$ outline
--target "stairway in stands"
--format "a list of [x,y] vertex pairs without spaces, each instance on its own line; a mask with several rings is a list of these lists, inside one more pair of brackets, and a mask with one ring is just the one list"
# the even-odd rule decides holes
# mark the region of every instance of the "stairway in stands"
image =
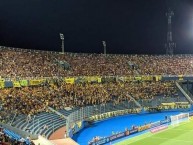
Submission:
[[185,81],[187,82],[176,82],[176,85],[179,89],[184,95],[190,103],[191,104],[193,104],[193,82],[189,82]]
[[[12,124],[12,126],[16,127],[22,130],[24,130],[31,133],[36,134],[40,134],[46,137],[47,138],[49,138],[50,135],[58,129],[66,125],[66,123],[65,119],[61,117],[57,114],[52,112],[43,112],[41,113],[40,113],[31,117],[30,121],[27,121],[27,116],[25,115],[21,115],[17,116],[15,120]],[[67,116],[72,112],[75,110],[73,109],[68,111],[66,110],[62,110],[58,111],[60,112],[66,116]]]

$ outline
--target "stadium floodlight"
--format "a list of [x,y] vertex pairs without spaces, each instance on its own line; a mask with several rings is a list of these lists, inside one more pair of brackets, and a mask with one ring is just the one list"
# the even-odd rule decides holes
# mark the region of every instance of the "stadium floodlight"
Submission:
[[104,55],[106,55],[106,41],[102,41],[102,42],[104,49]]
[[60,39],[63,40],[64,40],[64,36],[61,32],[60,34]]
[[62,41],[62,46],[61,44],[62,49],[62,53],[64,53],[64,36],[61,32],[60,34],[60,38]]

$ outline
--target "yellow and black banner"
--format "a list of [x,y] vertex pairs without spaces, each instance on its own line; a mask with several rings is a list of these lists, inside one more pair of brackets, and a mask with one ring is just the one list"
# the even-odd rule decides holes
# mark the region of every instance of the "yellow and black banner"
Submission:
[[74,84],[75,80],[75,78],[66,78],[64,79],[67,84]]
[[178,79],[181,80],[183,80],[183,75],[178,75]]
[[102,78],[100,77],[96,78],[98,79],[98,83],[101,83],[102,82]]
[[38,85],[43,84],[41,83],[45,82],[45,79],[39,79],[37,80],[30,80],[29,83],[31,86]]
[[3,89],[5,86],[5,81],[4,80],[0,80],[0,89]]
[[157,75],[156,77],[155,75],[155,80],[158,81],[162,80],[162,76],[161,75]]
[[20,82],[18,81],[13,81],[13,87],[21,87]]
[[153,80],[153,76],[143,75],[141,79],[143,80],[141,81],[152,81]]
[[142,131],[149,129],[151,125],[149,124],[146,125],[138,127],[138,130],[139,132]]
[[143,79],[142,78],[141,76],[137,76],[135,77],[134,78],[134,79],[139,81]]

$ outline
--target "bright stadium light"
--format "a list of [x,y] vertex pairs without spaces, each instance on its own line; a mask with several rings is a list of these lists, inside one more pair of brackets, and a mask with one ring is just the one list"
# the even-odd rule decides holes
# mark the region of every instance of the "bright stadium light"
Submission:
[[61,32],[60,34],[60,38],[62,41],[62,46],[61,44],[62,49],[62,53],[64,53],[64,36]]
[[64,36],[61,32],[60,34],[60,39],[63,40],[64,40]]

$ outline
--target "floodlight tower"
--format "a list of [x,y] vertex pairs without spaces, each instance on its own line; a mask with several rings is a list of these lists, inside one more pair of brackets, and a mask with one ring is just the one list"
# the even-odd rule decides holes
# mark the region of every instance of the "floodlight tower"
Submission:
[[61,32],[60,34],[60,38],[62,42],[61,49],[62,47],[62,53],[64,53],[64,36]]
[[102,42],[104,49],[104,55],[106,55],[106,41],[102,41]]
[[171,55],[173,55],[174,51],[174,48],[176,48],[176,43],[173,42],[172,35],[172,20],[171,19],[173,15],[174,17],[174,13],[170,8],[166,14],[166,16],[168,20],[168,25],[167,38],[167,42],[165,43],[166,53],[166,54]]

